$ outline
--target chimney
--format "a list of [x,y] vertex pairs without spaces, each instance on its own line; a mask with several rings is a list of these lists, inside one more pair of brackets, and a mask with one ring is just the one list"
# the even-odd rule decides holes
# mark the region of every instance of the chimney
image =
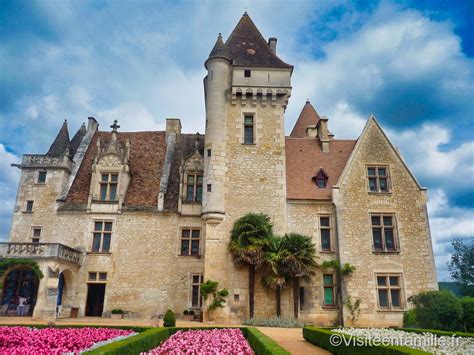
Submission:
[[178,137],[181,133],[181,127],[182,129],[181,123],[179,118],[167,118],[166,121],[166,137],[167,137],[171,134],[176,134]]
[[268,44],[272,53],[275,54],[276,54],[276,50],[277,38],[273,37],[270,37],[268,41]]
[[94,132],[98,130],[99,125],[95,118],[93,117],[88,117],[88,123],[87,132]]
[[316,127],[317,131],[317,138],[319,138],[323,152],[325,153],[329,153],[329,141],[330,141],[328,128],[327,124],[328,120],[328,118],[324,116],[322,116],[319,121]]

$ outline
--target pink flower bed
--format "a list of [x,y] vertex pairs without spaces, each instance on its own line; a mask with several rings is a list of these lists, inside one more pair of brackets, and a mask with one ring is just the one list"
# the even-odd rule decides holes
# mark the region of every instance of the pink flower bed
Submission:
[[163,354],[172,355],[179,355],[184,354],[188,355],[207,354],[211,355],[223,354],[248,355],[255,354],[239,329],[214,329],[212,330],[201,330],[179,331],[174,334],[158,347],[150,351],[147,355],[159,355]]
[[118,337],[128,336],[134,332],[127,330],[104,328],[48,328],[40,329],[24,327],[0,327],[0,354],[18,355],[21,354],[50,354],[77,353],[90,348],[96,343],[106,341]]

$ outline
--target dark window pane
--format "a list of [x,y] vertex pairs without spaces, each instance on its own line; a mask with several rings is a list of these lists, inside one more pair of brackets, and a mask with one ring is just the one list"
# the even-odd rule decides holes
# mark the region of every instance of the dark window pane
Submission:
[[32,212],[33,210],[33,206],[34,202],[32,201],[27,201],[27,205],[26,210],[28,212]]
[[208,149],[207,152],[207,156],[210,157],[211,157],[212,152],[211,149]]
[[317,178],[316,183],[317,181],[317,186],[320,188],[325,188],[326,186],[326,179]]
[[378,290],[379,298],[379,303],[380,307],[387,307],[389,306],[388,299],[388,290],[384,289],[380,289]]
[[244,120],[244,124],[252,125],[253,123],[253,116],[249,115],[251,116],[245,116]]
[[207,192],[212,192],[212,184],[207,184]]
[[98,252],[100,251],[100,247],[101,235],[100,233],[94,233],[93,239],[93,243],[92,250],[94,252]]
[[389,280],[391,286],[398,286],[399,282],[399,277],[397,276],[390,276],[389,278],[390,282]]
[[198,185],[202,185],[203,181],[203,177],[202,175],[198,175],[197,178],[197,183]]
[[374,249],[377,250],[383,250],[383,245],[382,241],[381,228],[373,228],[372,231],[373,231],[373,235]]
[[333,283],[333,275],[331,274],[327,274],[323,275],[323,283],[326,285],[332,285]]
[[89,272],[88,279],[90,281],[96,281],[97,277],[97,273],[95,272]]
[[380,225],[380,216],[371,216],[371,221],[373,226],[377,226]]
[[101,273],[103,272],[99,273],[99,280],[102,281],[106,281],[107,279],[107,273]]
[[39,243],[40,241],[40,239],[38,238],[32,238],[32,243]]
[[201,202],[202,200],[202,186],[197,186],[196,189],[196,202]]
[[109,200],[111,201],[115,201],[116,199],[117,185],[115,184],[110,184],[110,193]]
[[190,230],[188,229],[183,229],[182,232],[182,237],[185,238],[189,238],[190,236]]
[[244,77],[251,77],[251,70],[244,70]]
[[389,191],[388,190],[387,182],[386,178],[380,178],[379,181],[380,187],[380,191],[385,192]]
[[101,179],[102,182],[107,182],[108,180],[109,175],[107,174],[102,174]]
[[41,229],[34,228],[36,229],[33,230],[33,236],[36,237],[40,237],[41,233]]
[[377,191],[377,182],[376,178],[369,178],[369,187],[370,191]]
[[392,306],[395,307],[399,308],[400,306],[400,290],[398,289],[393,289],[389,292],[391,292],[391,296]]
[[109,252],[110,249],[111,235],[110,233],[104,233],[103,235],[103,239],[102,252]]
[[321,238],[322,250],[327,251],[331,250],[330,229],[322,229],[321,232]]
[[377,285],[380,286],[386,286],[386,277],[384,276],[377,276]]
[[334,299],[333,288],[331,287],[324,287],[324,304],[327,305],[334,305]]
[[194,185],[189,185],[187,186],[186,201],[188,202],[192,202],[194,197]]
[[181,255],[189,255],[189,240],[182,240],[181,243]]
[[245,137],[244,142],[247,144],[252,144],[254,143],[253,134],[253,126],[247,126],[246,124],[245,129]]
[[46,180],[47,173],[45,172],[39,172],[38,177],[38,183],[44,183]]
[[195,286],[197,285],[193,286],[192,287],[192,307],[198,307],[200,306],[199,297],[199,286]]
[[325,227],[329,227],[330,225],[330,221],[329,217],[321,217],[320,220],[320,225]]
[[106,200],[107,196],[107,184],[101,184],[100,187],[100,198],[102,201]]
[[114,182],[118,182],[118,176],[117,174],[113,174],[112,176],[111,174],[111,181]]
[[200,236],[200,230],[192,230],[192,238],[199,238]]
[[392,251],[396,250],[395,249],[395,243],[394,239],[393,230],[392,228],[385,228],[385,239],[386,249]]
[[192,240],[191,245],[191,255],[199,255],[199,240]]
[[386,176],[386,168],[378,168],[378,175],[382,177]]
[[107,231],[112,231],[112,222],[105,222],[104,230]]
[[368,168],[368,174],[369,176],[373,176],[377,175],[375,173],[375,168]]
[[104,222],[95,222],[95,229],[93,230],[98,231],[102,231],[103,223]]
[[193,283],[195,284],[199,284],[201,282],[200,279],[200,275],[193,275]]
[[384,226],[392,226],[392,217],[390,216],[384,216],[383,218],[383,222]]
[[194,175],[188,175],[187,179],[187,183],[193,185],[195,180],[195,179]]

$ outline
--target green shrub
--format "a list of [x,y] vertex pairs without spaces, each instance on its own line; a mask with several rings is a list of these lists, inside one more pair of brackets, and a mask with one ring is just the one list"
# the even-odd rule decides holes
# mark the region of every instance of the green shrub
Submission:
[[246,325],[255,326],[269,327],[290,328],[302,328],[304,324],[295,319],[288,319],[277,317],[273,318],[252,318],[245,320],[242,324]]
[[416,327],[417,325],[417,323],[415,311],[416,310],[412,309],[405,312],[404,311],[403,322],[403,326],[406,327]]
[[176,321],[175,316],[172,310],[169,309],[165,314],[163,324],[164,327],[175,327],[176,325]]
[[246,328],[243,335],[246,335],[247,340],[254,351],[256,355],[290,355],[290,353],[279,345],[273,340],[262,333],[262,332],[255,328]]
[[464,297],[462,298],[461,299],[461,303],[463,310],[463,316],[462,321],[464,328],[465,331],[470,332],[474,332],[474,297]]
[[188,310],[184,310],[183,315],[186,315],[184,316],[189,315],[189,311]]
[[404,329],[399,329],[408,332],[412,332],[421,334],[426,333],[431,333],[438,336],[443,336],[452,337],[453,335],[459,337],[463,337],[474,338],[474,333],[456,332],[429,329],[413,328],[402,328]]
[[[343,354],[358,355],[375,354],[392,355],[409,354],[414,355],[427,354],[429,353],[423,351],[401,346],[372,346],[361,344],[354,344],[355,337],[351,337],[340,333],[335,333],[328,329],[317,328],[312,326],[305,326],[303,329],[303,336],[305,340],[315,345],[330,351],[335,354]],[[335,334],[345,337],[346,341],[342,341],[339,346],[331,345],[330,337]],[[349,341],[350,338],[353,341]]]
[[84,353],[93,355],[100,354],[126,355],[129,354],[138,354],[156,348],[171,335],[168,328],[151,328],[137,335],[133,336],[114,342]]
[[121,309],[114,309],[110,312],[113,314],[124,314],[124,311]]
[[195,316],[193,315],[195,314],[194,310],[189,310],[189,315]]
[[463,310],[459,299],[454,296],[450,291],[429,291],[413,296],[409,299],[415,306],[415,317],[420,327],[427,329],[433,329],[453,331],[460,330]]

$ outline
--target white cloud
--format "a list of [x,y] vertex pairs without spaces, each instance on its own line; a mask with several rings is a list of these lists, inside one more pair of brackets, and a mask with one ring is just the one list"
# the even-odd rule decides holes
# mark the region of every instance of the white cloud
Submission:
[[11,153],[6,151],[4,145],[0,143],[0,170],[2,173],[0,176],[0,199],[2,202],[0,205],[0,241],[8,239],[7,233],[11,220],[11,216],[14,206],[18,181],[20,174],[18,169],[10,166],[13,163],[19,163],[20,158]]

